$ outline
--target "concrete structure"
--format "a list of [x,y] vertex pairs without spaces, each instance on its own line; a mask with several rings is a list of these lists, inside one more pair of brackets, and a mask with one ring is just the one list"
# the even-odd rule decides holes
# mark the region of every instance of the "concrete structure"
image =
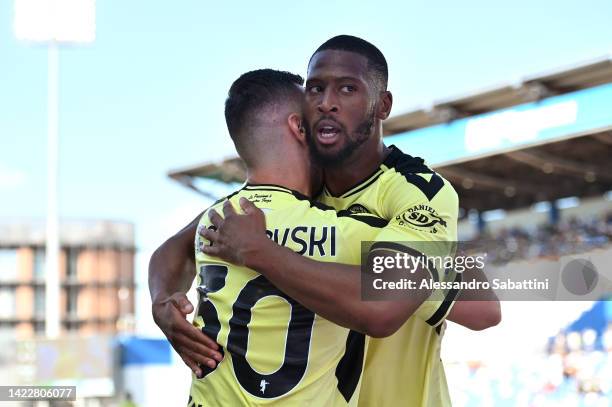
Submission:
[[[59,264],[61,288],[60,303],[61,333],[73,333],[84,334],[105,333],[110,334],[133,331],[134,321],[134,229],[131,223],[100,221],[71,221],[60,224],[60,243],[61,249]],[[25,338],[43,334],[45,330],[45,287],[44,283],[45,255],[45,226],[42,221],[0,221],[0,335]]]

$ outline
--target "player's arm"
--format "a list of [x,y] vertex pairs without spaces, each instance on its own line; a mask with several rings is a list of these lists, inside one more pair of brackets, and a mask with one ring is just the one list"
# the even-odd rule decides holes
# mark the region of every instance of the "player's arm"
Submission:
[[148,280],[152,304],[153,319],[188,367],[197,375],[201,374],[200,364],[214,368],[216,364],[215,360],[220,361],[222,357],[217,351],[218,345],[186,320],[186,316],[195,310],[193,306],[186,296],[195,276],[194,240],[198,222],[201,214],[188,225],[166,241],[154,252],[150,260]]
[[[413,242],[427,249],[432,248],[439,255],[452,255],[453,250],[449,250],[457,239],[457,225],[458,197],[451,185],[436,174],[431,175],[428,182],[416,174],[409,174],[411,181],[407,183],[400,177],[396,178],[388,187],[386,194],[380,194],[382,207],[386,210],[385,218],[391,219],[390,226],[380,234],[377,240]],[[428,321],[430,316],[444,314],[441,319],[447,319],[473,330],[482,330],[497,325],[501,319],[501,313],[499,301],[491,288],[474,291],[469,290],[438,292],[419,310],[419,315]],[[483,270],[473,267],[454,277],[450,274],[450,279],[459,279],[463,281],[487,281]],[[449,281],[449,274],[438,274],[440,281]],[[429,208],[430,213],[414,210],[424,206]],[[419,197],[409,204],[410,197]],[[440,221],[431,223],[437,219]]]
[[[391,301],[361,301],[361,268],[358,266],[316,261],[300,255],[287,248],[277,245],[265,235],[265,218],[262,211],[245,199],[241,199],[240,204],[247,215],[237,215],[228,201],[223,208],[225,219],[211,211],[211,220],[218,231],[202,228],[197,232],[214,244],[210,246],[204,246],[203,251],[209,255],[218,256],[233,264],[244,265],[265,275],[274,285],[309,309],[331,321],[374,337],[384,337],[393,334],[419,307],[430,293],[425,289],[418,294]],[[419,281],[426,277],[426,271],[418,270],[414,273],[408,273],[403,277]],[[377,255],[393,254],[382,251]]]
[[[446,319],[473,330],[483,330],[495,326],[501,322],[501,309],[499,301],[493,290],[489,289],[470,290],[463,289],[460,294],[457,301]],[[471,268],[463,272],[463,281],[476,281],[483,282],[488,280],[482,270],[477,268]]]
[[150,259],[148,280],[150,293],[153,305],[174,294],[178,292],[186,293],[190,288],[195,276],[195,265],[194,240],[198,221],[201,215],[198,215],[192,222],[168,239],[154,251]]

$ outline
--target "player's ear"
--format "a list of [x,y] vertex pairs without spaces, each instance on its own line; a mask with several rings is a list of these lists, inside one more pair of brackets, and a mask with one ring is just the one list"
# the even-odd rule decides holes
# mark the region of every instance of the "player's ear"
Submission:
[[389,116],[391,111],[393,100],[392,95],[390,91],[384,91],[380,93],[380,97],[378,105],[377,113],[376,115],[378,119],[383,120],[387,119]]
[[297,140],[301,143],[306,143],[305,134],[302,124],[302,118],[300,114],[296,113],[291,113],[288,117],[288,124],[291,132]]

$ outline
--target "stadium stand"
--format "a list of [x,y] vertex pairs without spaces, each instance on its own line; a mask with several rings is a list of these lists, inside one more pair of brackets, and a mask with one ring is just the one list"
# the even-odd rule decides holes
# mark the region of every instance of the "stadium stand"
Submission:
[[501,229],[496,233],[490,233],[485,230],[476,238],[496,242],[497,249],[490,252],[497,257],[488,259],[494,262],[507,262],[513,260],[540,257],[558,257],[564,255],[582,253],[595,248],[602,248],[608,246],[612,241],[612,212],[602,216],[596,216],[589,219],[581,219],[573,217],[569,219],[560,221],[556,224],[544,223],[530,229],[519,226]]

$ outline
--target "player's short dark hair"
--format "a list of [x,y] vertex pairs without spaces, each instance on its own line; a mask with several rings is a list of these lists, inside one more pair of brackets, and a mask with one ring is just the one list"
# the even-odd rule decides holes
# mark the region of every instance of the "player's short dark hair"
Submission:
[[368,68],[379,82],[380,90],[386,90],[388,81],[388,66],[385,58],[381,51],[375,46],[369,42],[358,37],[347,35],[338,35],[326,41],[312,54],[311,58],[319,52],[326,50],[335,50],[346,51],[356,53],[366,58],[368,62]]
[[246,132],[255,125],[259,113],[275,104],[285,104],[293,102],[301,102],[301,94],[298,86],[303,86],[304,80],[301,76],[284,71],[269,69],[259,69],[242,74],[230,87],[225,104],[225,118],[230,135],[238,147],[240,134]]

